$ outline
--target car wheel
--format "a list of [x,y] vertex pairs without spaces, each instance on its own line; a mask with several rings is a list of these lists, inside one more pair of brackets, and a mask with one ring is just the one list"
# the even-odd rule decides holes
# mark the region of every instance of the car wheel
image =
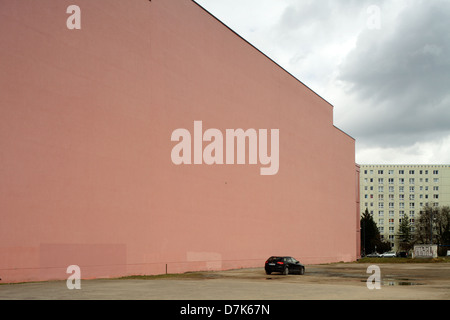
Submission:
[[289,270],[288,267],[284,267],[286,268],[283,270],[283,275],[288,275],[289,274]]
[[304,275],[305,269],[306,268],[300,268],[300,275]]

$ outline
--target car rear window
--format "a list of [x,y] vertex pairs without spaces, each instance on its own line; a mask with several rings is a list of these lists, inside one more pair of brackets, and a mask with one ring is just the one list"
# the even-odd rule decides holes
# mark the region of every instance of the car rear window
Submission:
[[268,260],[268,262],[277,262],[282,260],[282,257],[270,257]]

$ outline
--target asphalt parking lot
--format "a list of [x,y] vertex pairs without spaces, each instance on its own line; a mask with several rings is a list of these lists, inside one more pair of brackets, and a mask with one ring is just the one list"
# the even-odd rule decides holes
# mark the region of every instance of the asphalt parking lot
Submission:
[[367,280],[372,274],[366,272],[370,264],[354,263],[338,263],[325,265],[307,265],[305,275],[266,275],[263,268],[231,270],[227,271],[186,273],[181,275],[132,279],[107,279],[81,280],[81,289],[68,289],[65,281],[56,281],[0,285],[0,299],[5,300],[167,300],[375,300],[379,299],[386,300],[450,300],[450,263],[379,264],[380,272],[380,289],[368,289]]

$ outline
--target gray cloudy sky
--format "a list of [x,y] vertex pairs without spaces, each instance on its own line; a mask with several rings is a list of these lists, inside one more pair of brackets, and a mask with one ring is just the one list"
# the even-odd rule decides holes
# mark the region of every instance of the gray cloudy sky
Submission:
[[329,102],[334,106],[334,124],[356,139],[356,162],[363,164],[450,164],[450,0],[195,0],[199,4]]

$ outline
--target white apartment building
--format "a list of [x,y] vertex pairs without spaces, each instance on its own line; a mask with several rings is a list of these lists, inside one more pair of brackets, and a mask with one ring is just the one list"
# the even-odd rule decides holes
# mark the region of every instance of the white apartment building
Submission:
[[372,216],[379,229],[382,240],[389,241],[394,252],[397,248],[396,234],[397,236],[399,226],[403,218],[407,216],[411,223],[412,231],[414,231],[414,223],[420,212],[425,205],[440,206],[450,206],[450,165],[360,165],[360,196],[361,214],[365,212],[366,207]]

